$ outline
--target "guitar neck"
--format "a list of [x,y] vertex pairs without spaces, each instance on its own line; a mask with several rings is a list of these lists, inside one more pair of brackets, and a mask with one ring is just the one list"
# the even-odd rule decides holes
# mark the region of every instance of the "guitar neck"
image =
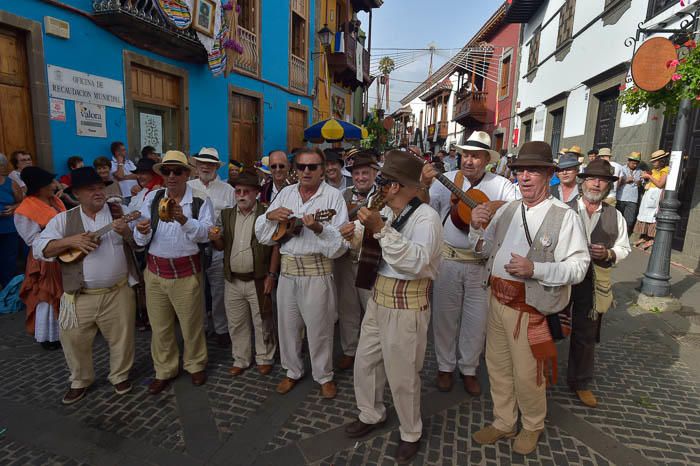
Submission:
[[473,209],[479,204],[469,197],[469,196],[446,177],[445,178],[444,174],[438,173],[436,177],[441,183],[463,202]]
[[93,233],[93,235],[97,237],[98,238],[100,238],[111,231],[112,231],[113,227],[113,226],[112,222]]

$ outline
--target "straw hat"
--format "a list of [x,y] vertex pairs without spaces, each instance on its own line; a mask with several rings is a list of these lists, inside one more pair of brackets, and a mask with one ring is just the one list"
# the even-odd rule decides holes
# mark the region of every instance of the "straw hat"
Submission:
[[627,158],[629,160],[640,162],[641,160],[641,153],[639,152],[634,151],[630,153]]
[[153,167],[153,171],[162,176],[161,169],[165,167],[181,167],[191,172],[192,166],[188,162],[187,156],[183,152],[175,150],[168,150],[165,154],[161,162],[154,165]]
[[606,148],[603,148],[599,149],[598,155],[599,157],[608,156],[608,157],[612,156],[612,153],[610,148],[604,147]]
[[666,151],[662,149],[659,149],[651,154],[650,162],[657,161],[655,160],[660,160],[670,155],[669,152]]
[[220,160],[218,152],[215,148],[202,147],[198,153],[192,156],[193,159],[200,162],[217,163],[222,167],[225,163]]
[[491,149],[491,139],[487,132],[480,131],[474,131],[469,137],[467,141],[464,145],[456,145],[456,147],[464,151],[487,151],[490,155],[490,162],[497,162],[500,158],[500,153]]

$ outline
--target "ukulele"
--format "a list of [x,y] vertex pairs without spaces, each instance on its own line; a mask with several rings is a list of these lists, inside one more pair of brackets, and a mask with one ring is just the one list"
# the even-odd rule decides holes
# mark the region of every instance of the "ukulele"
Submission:
[[[85,258],[87,254],[78,249],[71,249],[60,254],[57,258],[61,263],[68,264],[77,262]],[[111,223],[96,231],[97,232],[90,233],[96,240],[113,230],[114,222]],[[135,211],[122,217],[127,223],[137,219],[141,216],[141,212]]]
[[[276,230],[272,237],[273,240],[281,244],[298,235],[301,231],[304,225],[301,219],[296,217],[290,217],[287,221],[279,222]],[[314,220],[318,222],[328,221],[336,215],[336,211],[334,209],[318,210],[314,215]]]
[[[356,287],[371,290],[377,278],[378,270],[382,255],[379,241],[372,235],[376,232],[371,232],[365,227],[363,234],[362,244],[359,257],[358,269],[355,284]],[[377,189],[370,197],[367,202],[367,209],[374,211],[380,211],[385,205],[385,200],[381,190]]]
[[[491,201],[484,192],[475,188],[470,188],[465,192],[451,181],[443,174],[438,172],[435,178],[442,184],[452,192],[452,206],[449,215],[455,227],[462,231],[468,232],[470,227],[472,210],[480,204],[485,204],[490,211],[492,215],[507,202],[502,200]],[[409,151],[415,157],[425,163],[426,161]],[[482,226],[484,229],[488,224]]]

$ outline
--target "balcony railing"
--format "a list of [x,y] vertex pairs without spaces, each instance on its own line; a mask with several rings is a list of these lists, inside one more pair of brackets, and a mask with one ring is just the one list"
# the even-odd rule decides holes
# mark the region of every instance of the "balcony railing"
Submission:
[[[369,86],[371,79],[369,71],[370,59],[369,53],[351,34],[344,34],[344,52],[332,52],[328,54],[328,62],[329,70],[332,74],[334,79],[353,89],[362,86]],[[357,80],[357,53],[362,53],[362,80]]]
[[255,75],[259,75],[259,68],[260,60],[259,56],[258,39],[256,34],[239,25],[238,28],[238,35],[239,41],[243,47],[243,54],[236,54],[236,58],[234,64],[235,68]]
[[427,138],[432,141],[435,135],[436,129],[438,133],[437,138],[442,140],[446,139],[449,133],[449,121],[440,121],[436,124],[432,124],[428,125]]
[[308,75],[305,60],[294,55],[295,54],[290,54],[290,87],[298,91],[305,93],[307,92]]
[[469,92],[471,93],[457,94],[453,110],[453,120],[461,124],[466,123],[483,123],[486,121],[487,113],[486,102],[487,92]]
[[97,24],[134,46],[174,59],[195,63],[207,63],[207,52],[197,38],[195,31],[191,28],[182,30],[177,28],[165,19],[156,5],[156,0],[93,0],[94,19]]

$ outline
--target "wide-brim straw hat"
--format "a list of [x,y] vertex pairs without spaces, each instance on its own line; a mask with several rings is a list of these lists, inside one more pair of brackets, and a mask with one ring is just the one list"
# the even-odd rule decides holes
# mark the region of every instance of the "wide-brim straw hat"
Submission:
[[423,186],[420,181],[421,174],[424,164],[420,159],[415,156],[400,150],[391,150],[385,154],[384,164],[381,168],[381,175],[386,178],[396,181],[405,186],[419,188]]
[[524,144],[520,150],[516,159],[510,162],[508,166],[511,168],[534,167],[555,167],[551,146],[547,143],[542,141],[529,141]]
[[629,160],[640,162],[641,160],[641,153],[636,151],[634,151],[630,153],[627,158]]
[[662,159],[669,156],[671,154],[670,153],[662,149],[656,151],[651,154],[650,162],[651,162]]
[[567,149],[565,149],[566,153],[573,153],[579,156],[583,156],[582,150],[580,146],[574,145]]
[[170,167],[174,168],[181,167],[189,171],[193,170],[192,167],[188,162],[187,156],[183,152],[175,150],[168,150],[165,154],[161,162],[154,165],[153,169],[158,175],[165,176],[161,173],[161,169],[165,167]]
[[192,156],[193,159],[200,162],[211,163],[216,163],[220,165],[218,166],[222,166],[226,163],[222,161],[221,162],[218,152],[215,148],[202,147],[198,153]]
[[587,165],[582,172],[576,176],[583,179],[590,177],[597,177],[604,178],[610,181],[614,181],[618,180],[618,177],[614,175],[614,169],[610,163],[606,160],[598,158]]
[[599,149],[598,156],[602,157],[603,156],[608,156],[608,157],[612,156],[612,153],[610,148],[604,147],[606,148],[603,148]]
[[469,137],[464,145],[456,145],[457,148],[464,151],[485,151],[489,153],[490,157],[490,162],[497,162],[500,158],[500,153],[491,149],[491,139],[488,133],[481,131],[474,131]]

